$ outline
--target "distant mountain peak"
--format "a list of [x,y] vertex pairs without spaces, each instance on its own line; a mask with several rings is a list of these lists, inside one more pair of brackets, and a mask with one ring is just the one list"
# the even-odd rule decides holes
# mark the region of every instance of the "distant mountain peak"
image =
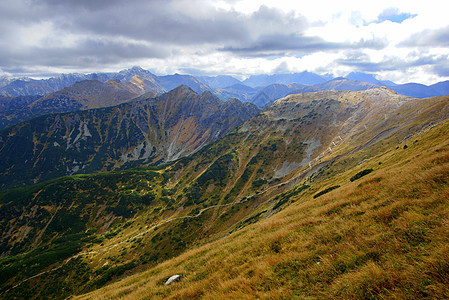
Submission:
[[175,92],[182,91],[188,91],[196,94],[198,94],[194,91],[188,86],[184,84],[180,84],[180,85],[176,87],[176,88],[171,91]]
[[319,84],[317,84],[314,86],[324,90],[351,91],[360,91],[380,87],[381,85],[371,83],[357,80],[353,80],[342,77],[338,77],[329,81]]
[[132,67],[128,70],[137,71],[144,71],[144,69],[139,66],[134,66]]
[[184,97],[189,96],[187,95],[193,96],[197,96],[198,94],[188,86],[183,84],[180,85],[168,92],[166,94],[170,96],[170,98],[174,97],[177,98],[182,99],[181,95],[184,95]]
[[229,98],[225,103],[229,105],[233,105],[242,103],[239,99],[235,98]]
[[199,95],[202,97],[216,97],[211,91],[206,90],[206,91],[203,92]]

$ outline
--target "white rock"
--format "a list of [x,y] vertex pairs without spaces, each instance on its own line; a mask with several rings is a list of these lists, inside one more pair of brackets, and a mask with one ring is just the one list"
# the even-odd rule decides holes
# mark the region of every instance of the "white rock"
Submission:
[[174,275],[172,276],[166,281],[165,285],[168,285],[174,282],[176,282],[180,280],[181,278],[181,276],[179,275]]

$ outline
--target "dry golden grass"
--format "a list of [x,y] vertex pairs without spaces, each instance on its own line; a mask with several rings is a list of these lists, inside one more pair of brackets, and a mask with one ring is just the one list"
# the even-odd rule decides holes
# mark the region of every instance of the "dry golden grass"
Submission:
[[[449,299],[449,138],[449,122],[435,128],[420,136],[420,141],[406,149],[391,149],[360,166],[321,182],[292,199],[294,203],[275,215],[238,231],[224,238],[192,250],[146,271],[77,298],[82,299],[264,299],[416,299],[420,298],[439,299]],[[367,167],[374,168],[373,172],[351,183],[348,178]],[[182,281],[165,287],[165,279],[174,274],[182,274]],[[334,184],[342,187],[314,199],[312,195]]]

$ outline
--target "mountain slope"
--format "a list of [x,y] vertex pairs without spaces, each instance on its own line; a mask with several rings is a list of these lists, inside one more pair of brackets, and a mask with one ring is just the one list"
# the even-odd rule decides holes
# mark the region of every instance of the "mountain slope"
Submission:
[[84,80],[76,83],[72,86],[47,95],[32,103],[30,107],[31,111],[37,111],[36,115],[41,115],[46,114],[46,110],[51,113],[66,112],[78,110],[105,107],[117,105],[128,101],[138,96],[140,94],[134,92],[132,88],[114,81],[109,81],[105,83],[94,80]]
[[222,99],[237,98],[244,102],[250,102],[251,100],[261,88],[254,88],[241,84],[234,84],[234,85],[226,87],[227,88],[216,89],[215,94]]
[[[153,299],[214,298],[271,298],[350,299],[370,298],[375,299],[395,298],[406,299],[443,299],[449,297],[449,289],[447,283],[449,253],[448,249],[449,235],[447,220],[449,209],[447,198],[449,191],[447,184],[449,167],[448,152],[449,122],[444,123],[419,136],[419,141],[406,149],[389,148],[385,153],[374,157],[368,162],[335,176],[330,176],[309,189],[292,195],[285,195],[284,202],[291,204],[280,212],[266,219],[204,246],[196,248],[153,268],[76,299],[143,299],[149,297]],[[168,277],[179,273],[181,281],[168,286],[164,284]],[[373,171],[367,176],[351,181],[352,176],[363,169]],[[314,197],[331,186],[340,187],[320,196]]]
[[381,81],[377,80],[373,74],[370,74],[358,72],[352,72],[345,76],[346,80],[347,79],[359,81],[362,81],[378,85],[387,86],[393,86],[397,85],[394,82],[390,81]]
[[[180,298],[187,297],[238,298],[248,294],[255,298],[295,297],[334,298],[387,297],[391,296],[416,298],[424,294],[436,297],[449,294],[440,273],[435,271],[447,258],[446,244],[449,240],[444,219],[448,211],[447,201],[441,203],[440,193],[447,193],[448,141],[446,137],[449,127],[448,97],[418,100],[396,95],[385,88],[361,92],[323,92],[291,96],[277,101],[264,114],[250,120],[232,135],[210,146],[209,152],[200,152],[184,168],[192,171],[196,159],[226,144],[230,149],[197,177],[187,192],[196,203],[210,207],[216,214],[205,213],[192,220],[201,222],[205,236],[218,231],[214,236],[218,241],[193,250],[143,273],[81,298],[114,297],[143,298]],[[175,274],[182,274],[181,283],[168,287],[164,286],[165,279]],[[190,180],[177,174],[178,188]],[[178,232],[176,226],[167,226],[166,232]],[[289,204],[284,213],[274,214]],[[417,259],[407,261],[408,254]],[[216,172],[212,170],[225,170],[224,174]],[[439,221],[429,225],[435,217]]]
[[235,78],[231,76],[224,75],[220,75],[218,76],[199,76],[198,79],[204,82],[211,87],[216,88],[224,88],[237,84],[241,84],[241,82]]
[[132,81],[135,76],[137,76],[145,79],[151,82],[156,83],[158,76],[155,75],[149,71],[137,66],[128,69],[122,70],[117,73],[108,73],[106,74],[108,79],[112,79],[117,80],[123,82],[127,82]]
[[173,74],[175,75],[171,75],[161,76],[157,78],[157,82],[166,90],[171,90],[175,88],[180,85],[185,85],[189,87],[197,93],[201,93],[207,91],[213,91],[213,89],[203,82],[196,78],[190,75]]
[[0,130],[6,127],[20,122],[30,118],[31,113],[28,106],[40,98],[40,96],[18,96],[14,97],[0,97]]
[[[385,88],[357,92],[329,91],[291,95],[278,101],[228,134],[191,155],[156,169],[145,168],[93,175],[77,175],[25,188],[0,193],[1,232],[8,256],[0,262],[1,274],[10,274],[1,280],[5,297],[24,297],[28,294],[67,297],[71,294],[89,291],[149,268],[149,272],[134,276],[85,297],[174,298],[200,297],[223,298],[229,297],[240,298],[246,294],[259,298],[295,297],[332,298],[389,297],[393,293],[406,293],[410,299],[425,292],[434,295],[446,274],[444,265],[447,241],[446,223],[447,203],[439,196],[447,194],[447,175],[449,96],[421,100],[399,95]],[[180,284],[165,287],[165,279],[178,272],[183,275]],[[58,253],[52,260],[32,259],[38,247],[43,256]],[[406,285],[408,265],[413,271],[413,287]],[[71,218],[76,226],[72,233],[65,225]],[[70,241],[71,249],[61,247],[63,240]],[[167,109],[164,114],[164,121],[172,118]],[[431,262],[436,262],[438,267],[432,269]]]
[[314,86],[323,90],[349,91],[360,91],[370,89],[377,88],[381,87],[378,84],[374,84],[367,82],[355,80],[346,79],[346,78],[339,77],[326,82],[314,85]]
[[[235,100],[223,102],[209,92],[198,95],[186,86],[181,86],[176,89],[153,99],[151,95],[145,95],[132,102],[115,107],[44,116],[21,123],[0,132],[0,153],[4,158],[0,164],[0,180],[2,188],[12,185],[26,184],[77,173],[87,173],[102,170],[110,170],[142,163],[156,164],[173,160],[192,153],[209,143],[224,135],[247,119],[258,113],[257,107]],[[80,99],[84,99],[84,94],[80,94]]]
[[251,99],[251,102],[259,107],[264,107],[269,105],[278,99],[286,96],[294,91],[298,92],[303,89],[309,86],[296,83],[292,83],[287,85],[281,84],[273,84],[265,87],[256,95]]
[[22,96],[34,100],[20,105],[19,97],[5,99],[5,101],[11,101],[10,108],[1,112],[1,123],[4,124],[1,128],[8,126],[39,116],[52,113],[58,113],[112,106],[127,102],[140,95],[147,92],[154,94],[153,90],[160,91],[149,82],[136,75],[132,81],[124,83],[114,80],[110,80],[105,83],[95,80],[86,80],[77,82],[72,86],[50,94],[41,97],[33,96]]
[[108,79],[106,75],[96,74],[84,75],[86,74],[62,74],[56,77],[48,79],[37,80],[29,79],[30,80],[19,79],[11,81],[10,83],[1,88],[0,93],[6,96],[35,95],[45,95],[59,90],[72,85],[76,82],[86,80],[96,80],[105,81]]
[[433,95],[436,96],[449,95],[449,81],[444,81],[442,82],[441,82],[434,84],[430,86],[437,94]]

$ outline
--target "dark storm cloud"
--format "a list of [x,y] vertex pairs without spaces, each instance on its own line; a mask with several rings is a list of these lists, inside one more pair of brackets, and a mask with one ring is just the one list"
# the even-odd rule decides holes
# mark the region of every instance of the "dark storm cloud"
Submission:
[[[235,12],[221,13],[211,10],[211,18],[196,18],[176,9],[176,3],[169,1],[75,1],[41,0],[24,1],[18,0],[8,4],[0,3],[0,59],[0,66],[3,70],[19,68],[23,65],[29,68],[33,66],[71,66],[76,68],[86,66],[94,67],[104,64],[115,64],[142,58],[166,58],[185,46],[201,46],[206,43],[219,43],[234,39],[241,39],[250,34],[243,29],[234,21],[244,18]],[[32,42],[36,35],[44,34],[38,42]],[[70,43],[64,43],[68,35],[75,40]],[[48,34],[42,31],[49,30]]]
[[[145,1],[139,0],[131,1],[84,1],[80,4],[76,1],[36,0],[36,5],[47,12],[52,11],[51,15],[56,16],[51,19],[60,28],[72,33],[107,36],[120,36],[140,40],[163,43],[170,45],[188,45],[200,43],[212,43],[216,42],[243,39],[252,34],[247,26],[257,19],[258,13],[248,17],[234,11],[220,11],[208,6],[207,2],[201,3],[201,9],[205,9],[208,13],[200,15],[194,15],[182,9],[185,4],[180,1]],[[273,9],[261,8],[267,15],[267,19],[271,18],[275,22],[279,22],[283,16]],[[195,5],[194,1],[191,5]]]
[[124,3],[124,0],[93,0],[95,1],[89,0],[33,0],[31,1],[38,5],[44,5],[48,7],[68,9],[80,9],[93,10],[102,9],[113,6],[121,2]]
[[14,51],[14,54],[7,48],[0,48],[0,64],[4,70],[12,70],[20,65],[29,66],[39,65],[56,67],[59,66],[89,67],[115,63],[120,60],[127,59],[144,58],[149,56],[163,58],[169,55],[165,50],[158,47],[153,47],[141,44],[124,43],[117,41],[111,41],[87,39],[76,44],[76,46],[69,47],[31,48],[21,51]]

